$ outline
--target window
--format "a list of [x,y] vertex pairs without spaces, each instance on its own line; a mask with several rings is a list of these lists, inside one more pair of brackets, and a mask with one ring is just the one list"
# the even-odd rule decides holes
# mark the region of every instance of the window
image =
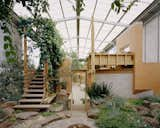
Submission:
[[159,48],[160,40],[160,33],[159,35],[160,31],[160,16],[153,16],[155,17],[151,19],[145,23],[144,24],[144,33],[143,48],[143,62],[148,63],[156,63],[160,62],[160,46]]
[[109,54],[115,54],[116,52],[116,47],[115,46],[109,50],[108,53]]
[[126,45],[121,48],[120,47],[120,52],[123,53],[129,53],[130,51],[130,47],[128,43],[127,45]]

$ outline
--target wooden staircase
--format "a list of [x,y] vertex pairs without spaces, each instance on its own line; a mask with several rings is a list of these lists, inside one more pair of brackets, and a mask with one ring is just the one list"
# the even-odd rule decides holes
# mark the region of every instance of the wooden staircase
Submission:
[[19,105],[17,105],[13,108],[18,109],[38,109],[38,110],[42,109],[46,109],[50,107],[50,105],[48,104],[42,104],[43,100],[45,97],[45,81],[44,81],[45,79],[43,73],[44,72],[39,72],[39,73],[35,75],[29,84],[27,91],[26,89],[22,97],[23,98],[19,100]]

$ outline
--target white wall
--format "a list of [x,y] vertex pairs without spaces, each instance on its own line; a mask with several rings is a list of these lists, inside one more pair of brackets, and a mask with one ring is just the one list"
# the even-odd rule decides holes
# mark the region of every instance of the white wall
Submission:
[[153,92],[151,91],[149,91],[137,94],[138,95],[134,95],[132,94],[133,80],[133,74],[131,73],[96,73],[96,82],[101,83],[101,82],[105,82],[111,84],[112,88],[111,89],[111,93],[116,96],[119,96],[125,98],[135,98],[142,97],[146,96],[153,95]]

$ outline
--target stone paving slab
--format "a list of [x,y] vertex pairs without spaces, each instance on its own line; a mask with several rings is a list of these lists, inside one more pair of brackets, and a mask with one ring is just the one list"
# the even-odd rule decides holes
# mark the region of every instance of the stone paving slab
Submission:
[[45,117],[44,117],[40,115],[35,116],[23,121],[24,122],[18,123],[15,125],[9,128],[67,128],[72,125],[75,124],[83,124],[91,128],[98,128],[95,125],[95,121],[93,119],[89,119],[87,116],[86,112],[74,111],[73,112],[67,111],[63,111],[65,112],[61,112],[51,116]]
[[72,114],[71,118],[63,119],[64,120],[59,120],[55,122],[53,122],[45,126],[44,128],[67,128],[72,125],[75,124],[83,124],[91,128],[97,128],[95,125],[95,120],[91,119],[88,118],[86,113],[85,112],[81,112],[73,111]]

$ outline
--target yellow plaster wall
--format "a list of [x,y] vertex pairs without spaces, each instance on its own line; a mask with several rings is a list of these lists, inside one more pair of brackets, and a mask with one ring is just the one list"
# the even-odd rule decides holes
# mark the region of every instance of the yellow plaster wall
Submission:
[[135,23],[131,26],[116,39],[116,43],[117,53],[121,53],[121,49],[126,46],[129,45],[130,49],[130,51],[134,53],[135,55],[135,73],[134,78],[135,82],[134,89],[153,89],[154,93],[156,94],[160,94],[160,63],[143,63],[142,61],[142,57],[143,35],[143,24],[140,22],[136,23]]
[[65,58],[59,70],[59,74],[61,79],[64,81],[66,81],[66,88],[68,93],[72,92],[71,91],[71,85],[72,87],[71,82],[71,65],[72,61],[68,58]]

